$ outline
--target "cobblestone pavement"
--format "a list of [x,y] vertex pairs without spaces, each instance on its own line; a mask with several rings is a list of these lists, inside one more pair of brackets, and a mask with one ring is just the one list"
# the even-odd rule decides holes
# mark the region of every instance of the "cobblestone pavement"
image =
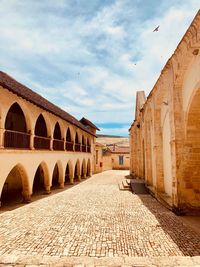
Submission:
[[[70,189],[34,202],[20,208],[0,214],[0,262],[0,266],[13,266],[18,263],[18,266],[38,266],[74,266],[78,267],[87,266],[106,266],[110,264],[114,266],[160,266],[160,261],[168,262],[168,266],[200,266],[200,236],[182,223],[179,217],[167,210],[149,195],[135,195],[128,191],[119,191],[118,182],[129,172],[119,171],[108,171],[101,174],[95,175]],[[80,259],[82,259],[82,265],[78,266]],[[185,265],[181,264],[184,260]]]

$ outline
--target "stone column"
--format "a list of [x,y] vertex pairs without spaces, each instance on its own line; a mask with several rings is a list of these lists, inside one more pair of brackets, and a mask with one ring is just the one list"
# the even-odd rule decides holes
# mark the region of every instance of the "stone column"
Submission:
[[79,182],[83,179],[81,179],[81,175],[78,175],[78,180]]
[[59,187],[61,189],[65,188],[64,187],[64,182],[62,182],[64,181],[60,182]]
[[50,194],[51,193],[50,186],[51,185],[45,185],[45,194]]
[[34,140],[35,134],[34,136],[34,131],[31,131],[30,138],[30,149],[33,150],[34,150]]
[[30,203],[31,201],[31,196],[29,192],[25,191],[26,192],[22,192],[23,199],[23,203]]
[[74,177],[71,177],[70,180],[70,184],[73,185],[74,183]]
[[4,146],[4,129],[0,128],[0,150],[2,148],[3,150]]

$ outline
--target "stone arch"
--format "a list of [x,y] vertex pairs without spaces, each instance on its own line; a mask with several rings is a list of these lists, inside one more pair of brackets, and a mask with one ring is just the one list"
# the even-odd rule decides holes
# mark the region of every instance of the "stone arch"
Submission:
[[81,171],[81,176],[82,178],[86,178],[87,170],[86,161],[87,160],[83,159]]
[[27,173],[25,169],[22,164],[16,164],[11,170],[7,176],[5,180],[4,185],[1,192],[1,201],[3,205],[7,203],[8,202],[13,202],[18,203],[22,201],[30,201],[30,185]]
[[48,134],[47,125],[44,116],[41,114],[40,114],[37,119],[35,124],[34,133],[34,148],[37,149],[50,149],[50,138],[48,138]]
[[190,106],[188,107],[188,111],[186,125],[186,136],[184,144],[184,156],[182,160],[182,174],[183,172],[182,178],[180,182],[180,198],[181,206],[191,209],[192,208],[196,209],[200,209],[200,104],[199,106],[200,100],[200,86],[199,89],[195,90],[192,101],[190,101]]
[[73,177],[73,166],[71,161],[69,160],[66,166],[65,173],[65,183],[72,183]]
[[87,174],[86,172],[87,177],[90,177],[91,175],[91,161],[92,160],[88,159],[87,164]]
[[22,109],[19,104],[16,102],[10,106],[5,119],[5,127],[4,145],[5,147],[14,148],[29,148],[30,146],[30,134],[28,134],[27,128],[27,124],[25,115]]
[[35,172],[34,179],[33,178],[32,192],[33,194],[37,194],[45,191],[46,193],[50,193],[50,179],[49,170],[47,165],[44,161],[40,163]]
[[172,181],[173,183],[172,174],[172,167],[171,148],[171,144],[170,146],[171,138],[171,129],[170,122],[169,111],[167,111],[164,118],[162,129],[163,150],[163,167],[164,183],[164,187],[165,193],[171,197],[172,197]]
[[52,188],[64,187],[64,181],[63,170],[62,163],[59,161],[55,164],[52,176],[52,182],[51,184]]
[[54,129],[53,136],[53,149],[56,150],[64,150],[64,142],[62,136],[61,128],[59,122],[56,122]]
[[75,136],[75,151],[81,151],[81,146],[80,137],[80,133],[79,135],[78,131],[76,131]]
[[78,159],[75,165],[74,172],[74,181],[80,181],[81,175],[81,171],[80,160]]
[[67,128],[66,137],[66,147],[65,145],[66,150],[71,151],[75,150],[74,149],[74,143],[72,137],[72,135],[70,127]]

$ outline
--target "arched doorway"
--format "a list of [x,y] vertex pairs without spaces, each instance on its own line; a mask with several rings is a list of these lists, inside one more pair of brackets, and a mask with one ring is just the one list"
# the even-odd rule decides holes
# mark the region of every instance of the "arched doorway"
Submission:
[[86,152],[87,150],[87,149],[84,136],[82,136],[82,152]]
[[7,114],[5,122],[5,132],[4,147],[11,148],[29,148],[30,146],[30,134],[27,133],[27,129],[26,120],[23,112],[21,108],[18,104],[19,103],[14,103],[10,108]]
[[24,200],[28,200],[23,197],[27,196],[29,193],[29,183],[27,175],[23,167],[19,164],[12,168],[12,169],[8,175],[4,184],[1,194],[1,198],[2,206],[5,206],[9,204],[15,204],[20,203]]
[[48,138],[47,128],[45,120],[42,114],[41,113],[37,119],[35,126],[35,130],[34,135],[35,133],[34,142],[34,148],[37,149],[50,149],[50,138]]
[[81,172],[81,176],[82,178],[86,178],[86,171],[87,173],[86,166],[86,162],[84,158],[82,165]]
[[200,87],[193,97],[189,107],[186,126],[186,137],[184,149],[184,157],[182,161],[183,171],[182,179],[180,183],[180,201],[182,206],[185,206],[190,209],[192,208],[196,209],[200,209]]
[[32,190],[34,195],[37,195],[43,193],[49,193],[50,191],[50,187],[49,176],[46,164],[45,163],[41,163],[38,167],[35,174],[33,184],[33,190]]
[[56,150],[64,150],[64,141],[62,139],[60,126],[58,122],[57,122],[54,129],[53,139],[54,137],[53,144],[53,149]]
[[90,159],[88,159],[87,166],[87,171],[86,176],[89,177],[91,176],[91,166]]
[[66,166],[65,173],[65,183],[67,184],[71,183],[71,179],[73,178],[73,170],[71,162],[69,161]]
[[80,162],[81,161],[77,160],[74,171],[74,182],[76,182],[80,180],[81,174],[80,166]]
[[73,141],[72,141],[70,128],[67,129],[66,138],[66,150],[71,151],[73,151],[74,147],[73,146]]
[[81,145],[79,141],[78,133],[76,131],[75,140],[75,151],[81,151]]
[[58,165],[56,162],[56,164],[53,171],[52,180],[52,189],[58,189],[59,187],[59,174],[60,176],[59,171]]

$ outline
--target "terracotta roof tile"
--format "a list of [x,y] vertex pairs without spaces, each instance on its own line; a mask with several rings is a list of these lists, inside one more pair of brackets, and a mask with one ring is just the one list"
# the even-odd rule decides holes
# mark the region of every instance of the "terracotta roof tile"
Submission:
[[7,74],[1,71],[0,72],[0,86],[1,86],[5,88],[30,102],[47,111],[59,117],[85,131],[94,136],[96,136],[94,134],[79,121],[74,117],[60,108],[41,96],[27,87],[22,84],[18,82],[13,78]]
[[109,150],[110,149],[112,153],[129,153],[130,152],[130,148],[128,147],[119,147],[115,145],[116,146],[109,146]]

